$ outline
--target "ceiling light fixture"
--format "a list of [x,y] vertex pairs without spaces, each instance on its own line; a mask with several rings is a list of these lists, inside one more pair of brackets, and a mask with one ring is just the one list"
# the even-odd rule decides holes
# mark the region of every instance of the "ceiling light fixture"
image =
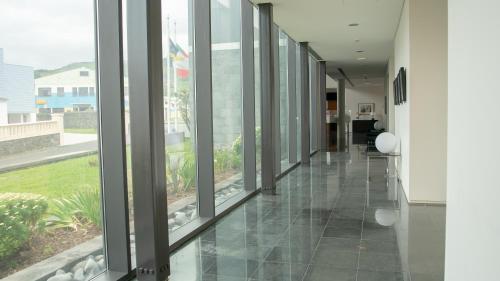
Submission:
[[362,50],[357,50],[354,52],[360,53],[364,53],[364,51]]
[[359,23],[351,23],[347,26],[351,27],[355,27],[359,26]]

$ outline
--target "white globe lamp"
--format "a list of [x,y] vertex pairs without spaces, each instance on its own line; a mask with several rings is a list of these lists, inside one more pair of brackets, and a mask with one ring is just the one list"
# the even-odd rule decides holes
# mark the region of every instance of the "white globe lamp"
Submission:
[[385,132],[378,135],[375,141],[375,145],[378,150],[383,153],[391,153],[395,151],[397,147],[397,138],[393,134],[386,132]]
[[384,127],[384,125],[382,121],[378,121],[374,123],[374,129],[379,130],[383,129]]
[[384,209],[377,209],[375,212],[375,219],[378,224],[388,227],[391,226],[395,223],[397,219],[397,215],[395,211],[394,210]]

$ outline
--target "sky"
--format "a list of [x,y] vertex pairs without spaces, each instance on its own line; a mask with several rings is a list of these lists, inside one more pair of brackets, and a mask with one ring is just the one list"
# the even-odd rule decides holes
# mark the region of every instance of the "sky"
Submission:
[[[94,13],[93,0],[0,0],[0,48],[4,48],[4,59],[6,63],[17,64],[31,66],[35,69],[54,69],[75,62],[94,61],[95,53],[94,22]],[[170,36],[174,38],[174,22],[176,23],[175,32],[178,43],[186,50],[188,49],[188,0],[162,0],[162,14],[164,38],[166,38],[166,18],[170,17]]]

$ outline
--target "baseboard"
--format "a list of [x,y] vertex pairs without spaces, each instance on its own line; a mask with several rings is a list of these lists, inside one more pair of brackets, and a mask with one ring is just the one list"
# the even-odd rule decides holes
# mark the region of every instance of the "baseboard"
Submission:
[[403,187],[402,182],[399,176],[399,173],[396,169],[397,179],[399,184],[404,195],[404,197],[408,205],[417,206],[446,206],[446,201],[437,201],[417,200],[409,200],[405,190]]

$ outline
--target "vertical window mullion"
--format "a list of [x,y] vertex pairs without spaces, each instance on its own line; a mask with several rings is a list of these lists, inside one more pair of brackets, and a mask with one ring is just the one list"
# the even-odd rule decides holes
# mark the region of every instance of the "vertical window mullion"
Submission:
[[261,71],[260,75],[261,89],[261,123],[262,141],[261,158],[262,170],[261,174],[262,180],[262,192],[274,192],[275,188],[275,164],[274,137],[280,132],[275,130],[275,122],[278,122],[273,114],[275,99],[275,91],[274,84],[276,79],[274,69],[274,58],[277,54],[274,52],[273,41],[275,40],[273,34],[273,13],[272,4],[267,3],[263,4],[259,4],[259,23],[260,39],[259,37],[260,63]]
[[255,140],[256,136],[255,129],[255,87],[254,48],[254,39],[253,6],[248,0],[242,0],[241,5],[241,13],[242,17],[241,24],[241,48],[242,76],[243,114],[243,164],[244,182],[245,190],[252,191],[256,189],[256,144]]
[[166,280],[170,272],[169,263],[169,243],[166,184],[164,112],[163,100],[162,35],[161,0],[129,0],[127,4],[128,64],[130,104],[131,143],[132,157],[134,216],[137,269],[137,280]]
[[97,18],[97,70],[99,129],[99,134],[101,165],[101,173],[103,209],[103,223],[107,266],[109,271],[129,272],[131,268],[128,208],[128,195],[126,165],[123,81],[123,65],[121,1],[98,1],[96,6]]
[[279,46],[280,42],[279,29],[277,25],[273,24],[272,35],[274,39],[273,42],[273,47],[275,56],[272,62],[274,66],[274,77],[275,77],[273,86],[274,88],[274,98],[273,113],[275,122],[273,128],[275,132],[274,143],[273,147],[275,156],[275,176],[279,176],[281,173],[281,147],[280,106],[280,57]]
[[320,150],[326,151],[327,147],[326,132],[326,61],[320,61],[319,74],[319,90],[320,96],[319,94],[320,103],[319,101],[320,109],[320,121],[319,119],[320,125]]
[[196,127],[196,146],[197,180],[198,194],[199,216],[206,218],[211,218],[215,216],[214,176],[213,145],[213,125],[212,102],[212,78],[211,55],[211,29],[210,0],[194,0],[193,5],[194,35],[194,81],[195,97]]
[[302,150],[301,159],[302,163],[306,164],[310,162],[310,122],[309,124],[310,112],[309,104],[310,102],[309,97],[310,93],[309,84],[309,63],[308,42],[300,42],[300,53],[301,81],[302,113],[301,136],[302,134],[301,143],[301,152]]
[[290,38],[288,38],[288,101],[289,107],[288,111],[289,129],[288,140],[289,138],[289,162],[293,164],[297,162],[297,126],[296,117],[297,113],[296,88],[296,48],[295,50],[296,45],[294,41]]

